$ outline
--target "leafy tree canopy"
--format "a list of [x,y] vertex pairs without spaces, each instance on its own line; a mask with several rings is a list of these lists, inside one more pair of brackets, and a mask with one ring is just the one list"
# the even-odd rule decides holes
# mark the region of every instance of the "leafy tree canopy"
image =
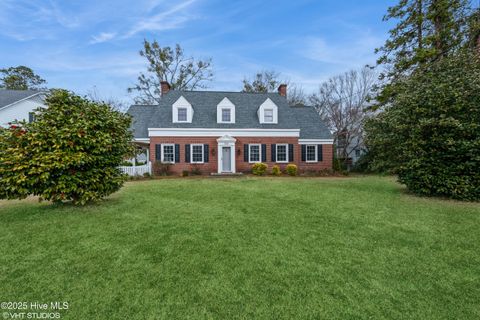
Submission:
[[213,79],[212,63],[211,59],[197,60],[192,57],[186,57],[183,50],[179,44],[172,48],[168,46],[162,48],[155,39],[152,43],[144,39],[143,48],[138,54],[147,59],[148,65],[146,73],[141,72],[137,79],[137,83],[132,87],[128,88],[128,92],[135,92],[139,94],[134,98],[136,103],[145,104],[157,104],[161,97],[160,84],[161,81],[166,81],[170,84],[172,89],[179,90],[194,90],[200,88],[206,88],[206,82]]
[[435,195],[467,200],[480,200],[480,61],[477,55],[471,52],[446,57],[434,64],[423,67],[412,75],[397,83],[398,92],[388,107],[374,119],[368,121],[366,126],[368,147],[374,156],[373,169],[388,169],[398,173],[400,181],[405,184],[411,191],[421,195]]
[[132,153],[132,135],[129,129],[131,121],[129,116],[112,109],[109,105],[88,100],[63,90],[55,90],[50,93],[46,99],[47,108],[37,108],[34,122],[30,123],[22,122],[14,123],[8,128],[0,129],[0,199],[21,199],[31,195],[55,202],[70,201],[81,204],[100,199],[116,191],[122,186],[124,178],[118,168],[125,156]]
[[4,89],[17,90],[42,89],[44,89],[43,85],[47,82],[39,76],[40,75],[35,74],[33,70],[25,66],[18,66],[4,69],[0,69],[0,88]]

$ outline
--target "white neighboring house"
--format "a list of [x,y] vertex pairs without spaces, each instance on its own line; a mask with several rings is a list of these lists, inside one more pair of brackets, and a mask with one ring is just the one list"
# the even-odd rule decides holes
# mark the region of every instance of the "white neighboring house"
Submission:
[[33,111],[39,107],[45,107],[44,101],[46,92],[34,90],[8,90],[0,89],[0,126],[7,127],[9,122],[16,120],[20,120],[33,121]]

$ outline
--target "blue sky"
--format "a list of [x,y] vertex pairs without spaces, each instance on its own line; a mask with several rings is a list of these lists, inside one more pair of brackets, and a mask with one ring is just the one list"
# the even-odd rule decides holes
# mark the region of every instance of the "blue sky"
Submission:
[[310,0],[276,1],[164,0],[96,0],[0,0],[0,67],[23,65],[30,67],[48,81],[49,87],[63,87],[84,95],[95,88],[102,98],[114,97],[128,102],[130,98],[125,89],[134,83],[139,72],[145,69],[145,61],[138,54],[144,38],[151,40],[157,39],[162,46],[180,44],[188,55],[213,59],[215,78],[208,86],[213,90],[241,90],[241,80],[254,74],[257,70],[274,69],[309,92],[314,91],[322,81],[335,74],[376,62],[373,50],[384,42],[389,26],[381,20],[387,9],[396,0]]

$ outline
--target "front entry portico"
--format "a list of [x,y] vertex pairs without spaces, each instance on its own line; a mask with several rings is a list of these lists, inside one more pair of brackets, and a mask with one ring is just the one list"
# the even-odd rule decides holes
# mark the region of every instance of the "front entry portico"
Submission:
[[231,136],[227,134],[217,139],[218,145],[218,173],[236,173],[235,162],[235,145],[236,139]]

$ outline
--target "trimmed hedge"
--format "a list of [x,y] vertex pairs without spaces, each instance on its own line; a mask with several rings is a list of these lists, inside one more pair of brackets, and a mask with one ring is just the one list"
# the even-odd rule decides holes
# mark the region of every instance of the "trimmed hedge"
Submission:
[[254,175],[258,175],[261,176],[265,174],[267,170],[268,166],[264,163],[255,163],[252,167],[252,172]]

